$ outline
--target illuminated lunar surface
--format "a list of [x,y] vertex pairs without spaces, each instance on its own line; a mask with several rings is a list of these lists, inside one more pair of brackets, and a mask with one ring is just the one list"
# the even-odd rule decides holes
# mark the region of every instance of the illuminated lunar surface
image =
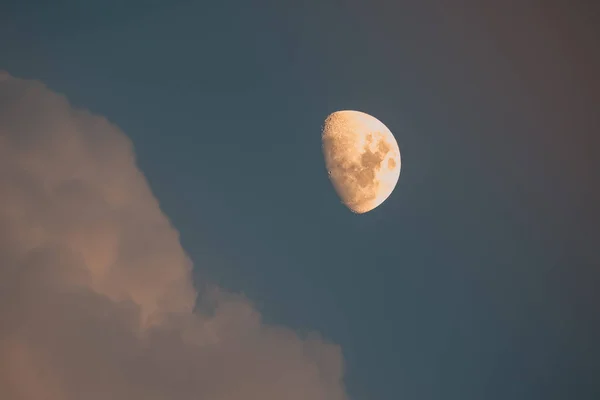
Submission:
[[362,112],[345,110],[331,113],[325,121],[322,132],[322,144],[326,167],[331,181],[338,195],[342,201],[351,211],[360,214],[370,211],[382,204],[390,196],[396,185],[400,176],[401,159],[398,145],[393,135],[385,125],[374,117]]

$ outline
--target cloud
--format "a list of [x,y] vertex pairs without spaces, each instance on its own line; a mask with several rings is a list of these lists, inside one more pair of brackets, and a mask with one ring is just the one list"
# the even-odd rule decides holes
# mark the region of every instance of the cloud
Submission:
[[202,294],[196,308],[197,295],[191,280],[191,262],[183,251],[177,233],[163,213],[136,164],[131,142],[120,130],[105,119],[71,107],[66,99],[37,82],[17,79],[0,70],[0,398],[4,400],[161,400],[165,399],[240,400],[344,400],[342,355],[338,346],[325,342],[316,335],[301,338],[290,329],[262,324],[260,315],[245,298],[217,288]]

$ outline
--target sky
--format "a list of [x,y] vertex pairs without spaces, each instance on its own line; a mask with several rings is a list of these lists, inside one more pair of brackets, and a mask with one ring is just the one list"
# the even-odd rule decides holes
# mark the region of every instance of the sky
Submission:
[[[273,0],[206,2],[187,0],[49,2],[7,1],[0,6],[0,82],[0,395],[7,400],[135,399],[288,400],[505,399],[598,399],[600,305],[599,202],[600,90],[599,7],[588,1],[443,1]],[[321,147],[321,127],[329,112],[356,109],[378,117],[395,135],[403,158],[397,188],[381,207],[357,216],[341,205],[326,174]]]

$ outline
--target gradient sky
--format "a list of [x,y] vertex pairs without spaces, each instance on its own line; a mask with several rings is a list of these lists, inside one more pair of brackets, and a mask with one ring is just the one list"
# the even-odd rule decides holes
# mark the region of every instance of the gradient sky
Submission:
[[[245,294],[269,322],[285,325],[300,332],[317,331],[343,349],[349,398],[355,400],[438,399],[474,400],[595,399],[598,393],[600,275],[597,150],[600,144],[599,9],[588,1],[361,1],[275,0],[204,2],[188,0],[15,2],[0,6],[0,68],[17,77],[41,81],[79,106],[106,117],[132,139],[139,166],[194,263],[196,287],[212,281],[231,291]],[[368,214],[354,215],[340,204],[328,180],[321,153],[320,127],[327,114],[344,108],[368,112],[384,122],[396,136],[402,155],[402,171],[397,189],[383,205]]]

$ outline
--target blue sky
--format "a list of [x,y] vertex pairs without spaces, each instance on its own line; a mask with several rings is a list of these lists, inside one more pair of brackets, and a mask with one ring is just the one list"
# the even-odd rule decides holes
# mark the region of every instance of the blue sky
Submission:
[[[0,13],[0,67],[19,77],[40,80],[78,105],[110,119],[132,139],[139,163],[162,207],[180,233],[182,243],[193,260],[198,288],[207,280],[249,296],[267,320],[302,331],[315,330],[342,347],[347,367],[346,382],[352,400],[592,398],[595,386],[593,368],[598,350],[597,287],[597,173],[591,151],[597,144],[597,86],[589,78],[600,64],[593,40],[592,16],[581,7],[544,8],[534,1],[513,8],[493,2],[472,2],[471,7],[452,7],[445,1],[370,2],[350,1],[225,1],[218,5],[192,1],[89,1],[83,5],[16,2]],[[354,215],[341,205],[327,179],[320,147],[320,127],[327,114],[340,109],[357,109],[374,115],[394,132],[402,153],[402,171],[397,189],[383,205],[366,215]]]

